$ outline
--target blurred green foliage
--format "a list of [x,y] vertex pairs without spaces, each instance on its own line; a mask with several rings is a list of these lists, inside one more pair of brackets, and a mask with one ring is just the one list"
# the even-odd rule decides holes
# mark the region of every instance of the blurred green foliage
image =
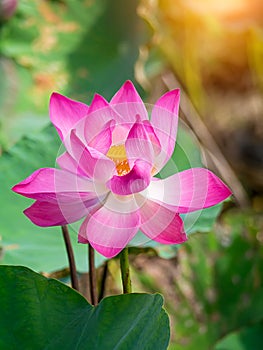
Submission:
[[[134,276],[137,280],[136,287],[149,292],[157,291],[163,294],[165,298],[165,306],[171,318],[172,334],[169,350],[197,350],[261,350],[263,342],[262,326],[263,322],[263,248],[262,244],[263,224],[262,216],[251,211],[240,211],[235,208],[224,213],[212,232],[191,235],[188,242],[184,243],[178,251],[176,257],[168,264],[164,264],[157,258],[153,256],[152,251],[147,252],[150,260],[144,259],[144,269],[138,269],[135,261],[134,266]],[[152,260],[156,267],[155,271],[150,265]]]
[[104,0],[92,1],[83,0],[45,1],[20,0],[16,15],[2,26],[0,34],[0,106],[1,110],[0,121],[0,145],[4,148],[8,148],[23,135],[27,135],[40,129],[48,123],[48,102],[50,94],[55,90],[90,104],[92,97],[95,92],[103,94],[105,98],[110,98],[126,79],[134,80],[134,66],[139,54],[139,45],[146,41],[147,33],[143,22],[136,14],[137,1],[128,2]]
[[176,305],[169,301],[167,307],[174,320],[174,344],[169,348],[174,350],[185,349],[212,349],[217,340],[230,333],[234,333],[217,343],[215,350],[247,350],[260,349],[263,343],[262,323],[263,319],[263,257],[262,234],[263,223],[262,218],[259,214],[255,215],[251,212],[241,212],[237,210],[230,210],[223,215],[220,223],[212,233],[192,236],[179,252],[178,279],[173,283],[177,297]]

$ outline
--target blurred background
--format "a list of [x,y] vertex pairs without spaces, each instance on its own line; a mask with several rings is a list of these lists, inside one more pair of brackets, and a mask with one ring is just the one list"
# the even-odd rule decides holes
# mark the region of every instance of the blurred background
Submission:
[[[49,122],[48,111],[49,97],[53,90],[89,104],[96,91],[109,100],[126,79],[132,80],[145,101],[151,104],[169,89],[181,87],[181,105],[180,116],[185,126],[179,129],[178,146],[172,158],[179,170],[202,163],[215,172],[229,185],[233,192],[233,200],[215,208],[201,213],[189,230],[189,241],[179,248],[158,246],[150,244],[146,247],[131,248],[131,255],[134,291],[160,292],[164,295],[171,322],[171,340],[169,349],[257,350],[263,347],[263,139],[263,2],[259,0],[142,0],[138,1],[118,0],[0,0],[0,199],[1,203],[0,224],[0,263],[24,265],[50,276],[58,277],[57,271],[65,270],[67,263],[61,237],[56,228],[44,229],[34,227],[21,213],[32,202],[11,193],[10,188],[39,167],[53,166],[59,146],[59,140]],[[106,294],[121,292],[116,260],[106,264],[101,256],[96,256],[99,275],[106,265],[108,273]],[[83,248],[75,244],[78,268],[85,282],[87,266]],[[171,163],[160,176],[168,176],[171,169]],[[72,231],[72,237],[76,242],[76,235]]]

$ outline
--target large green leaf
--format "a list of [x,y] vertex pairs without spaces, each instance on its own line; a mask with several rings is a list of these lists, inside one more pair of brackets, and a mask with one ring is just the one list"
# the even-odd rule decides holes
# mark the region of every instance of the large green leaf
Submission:
[[154,295],[146,294],[132,294],[108,297],[104,299],[97,307],[93,307],[79,294],[70,288],[55,280],[46,278],[24,267],[0,266],[0,279],[1,283],[0,296],[0,306],[1,310],[0,319],[0,348],[5,350],[18,349],[25,349],[29,350],[42,349],[56,350],[60,348],[71,350],[76,349],[90,350],[135,349],[156,349],[161,350],[167,348],[169,337],[169,322],[167,314],[162,307],[163,299],[159,294]]
[[[40,133],[33,135],[29,138],[25,138],[15,145],[11,150],[0,157],[1,204],[0,219],[0,225],[2,253],[0,256],[0,262],[4,264],[14,264],[27,266],[37,271],[43,271],[47,272],[59,270],[68,266],[67,258],[60,227],[42,228],[38,227],[31,223],[23,214],[23,210],[32,204],[32,200],[19,196],[11,191],[12,186],[19,182],[26,177],[39,168],[48,167],[54,167],[56,157],[60,144],[60,142],[54,127],[49,126]],[[87,271],[87,245],[77,244],[77,233],[72,230],[71,235],[73,245],[76,257],[77,266],[79,271]],[[97,253],[96,258],[96,264],[99,265],[106,259]]]
[[228,335],[218,342],[214,349],[215,350],[252,350],[261,349],[263,346],[263,324],[262,322],[252,327],[248,327],[241,330],[237,332],[234,332]]

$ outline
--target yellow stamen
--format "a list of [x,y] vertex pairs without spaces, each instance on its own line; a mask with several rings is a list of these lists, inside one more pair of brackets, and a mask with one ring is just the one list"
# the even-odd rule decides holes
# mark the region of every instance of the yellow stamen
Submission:
[[122,176],[127,174],[131,171],[130,170],[129,164],[127,160],[125,160],[121,162],[116,165],[116,169],[119,176]]
[[129,163],[128,163],[125,146],[123,145],[117,145],[110,147],[110,148],[107,154],[107,157],[113,160],[115,164],[118,175],[121,176],[128,174],[130,171]]

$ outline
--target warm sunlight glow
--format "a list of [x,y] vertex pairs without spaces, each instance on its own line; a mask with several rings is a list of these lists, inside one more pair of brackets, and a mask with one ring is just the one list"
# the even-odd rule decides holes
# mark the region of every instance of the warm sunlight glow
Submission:
[[196,13],[203,15],[209,15],[223,19],[240,18],[245,16],[250,13],[255,11],[255,12],[259,11],[262,6],[261,2],[256,0],[252,1],[246,0],[230,0],[226,1],[214,0],[203,0],[197,1],[193,0],[189,0],[185,2],[185,6],[192,9]]
[[226,1],[212,0],[202,0],[198,1],[192,0],[188,0],[188,5],[193,8],[197,11],[204,12],[209,12],[213,14],[223,15],[225,14],[234,13],[234,12],[242,10],[247,5],[248,1],[246,0],[230,0]]

